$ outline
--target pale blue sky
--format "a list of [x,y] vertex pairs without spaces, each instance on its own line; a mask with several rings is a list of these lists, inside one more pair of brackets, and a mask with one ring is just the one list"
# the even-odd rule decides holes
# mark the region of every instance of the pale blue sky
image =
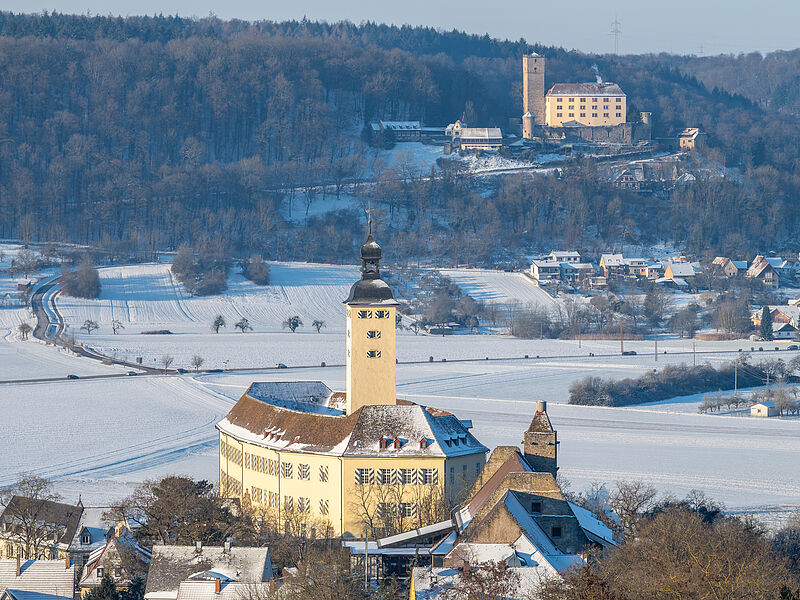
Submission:
[[598,52],[612,52],[611,22],[617,17],[622,31],[619,40],[619,53],[666,52],[709,54],[800,48],[800,0],[669,0],[657,2],[650,0],[551,0],[547,2],[536,0],[381,0],[141,0],[131,4],[130,0],[1,0],[0,8],[17,12],[34,12],[49,10],[72,13],[113,14],[179,14],[183,16],[206,16],[212,12],[220,18],[263,19],[281,20],[304,17],[331,21],[347,19],[357,23],[366,20],[398,24],[419,24],[514,39],[525,37],[528,41]]

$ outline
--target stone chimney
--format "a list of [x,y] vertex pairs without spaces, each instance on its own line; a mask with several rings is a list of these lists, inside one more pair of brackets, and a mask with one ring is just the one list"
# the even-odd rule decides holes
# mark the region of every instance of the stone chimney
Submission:
[[221,592],[221,579],[217,578],[216,580],[215,578],[215,594],[220,594]]
[[525,459],[536,472],[549,472],[555,476],[558,469],[557,462],[557,450],[558,444],[556,431],[552,427],[547,412],[547,401],[537,401],[536,413],[528,429],[524,434],[523,445]]

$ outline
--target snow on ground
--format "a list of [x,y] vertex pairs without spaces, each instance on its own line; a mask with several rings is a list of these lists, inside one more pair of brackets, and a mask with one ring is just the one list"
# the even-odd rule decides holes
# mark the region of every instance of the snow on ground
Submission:
[[29,311],[20,305],[17,299],[17,283],[25,283],[30,280],[21,276],[10,275],[5,272],[19,251],[24,247],[20,244],[2,243],[0,247],[0,337],[5,337],[1,329],[13,330],[24,321],[34,323]]
[[444,269],[439,271],[458,284],[462,291],[477,300],[487,303],[494,303],[517,307],[537,307],[553,313],[557,313],[561,303],[539,287],[523,273],[480,269]]

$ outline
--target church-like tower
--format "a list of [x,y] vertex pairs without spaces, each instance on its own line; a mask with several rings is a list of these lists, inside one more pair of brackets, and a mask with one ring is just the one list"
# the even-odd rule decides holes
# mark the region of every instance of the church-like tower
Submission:
[[346,306],[347,336],[346,381],[347,415],[351,414],[364,405],[396,405],[396,346],[395,323],[397,302],[388,284],[380,278],[379,264],[381,257],[381,249],[372,236],[370,219],[368,239],[360,249],[362,263],[360,280],[353,285],[345,302]]

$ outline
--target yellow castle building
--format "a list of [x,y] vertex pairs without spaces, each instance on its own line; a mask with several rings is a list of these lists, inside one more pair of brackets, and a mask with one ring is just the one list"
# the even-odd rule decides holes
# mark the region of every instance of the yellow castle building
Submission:
[[433,507],[446,499],[453,501],[471,486],[483,467],[487,450],[470,432],[471,424],[449,413],[396,398],[396,301],[389,285],[380,278],[381,249],[370,232],[361,250],[361,279],[353,285],[346,301],[346,393],[334,392],[319,381],[253,383],[218,425],[220,484],[221,495],[270,514],[282,528],[297,527],[302,533],[310,527],[329,535],[360,536],[421,526],[439,517]]

